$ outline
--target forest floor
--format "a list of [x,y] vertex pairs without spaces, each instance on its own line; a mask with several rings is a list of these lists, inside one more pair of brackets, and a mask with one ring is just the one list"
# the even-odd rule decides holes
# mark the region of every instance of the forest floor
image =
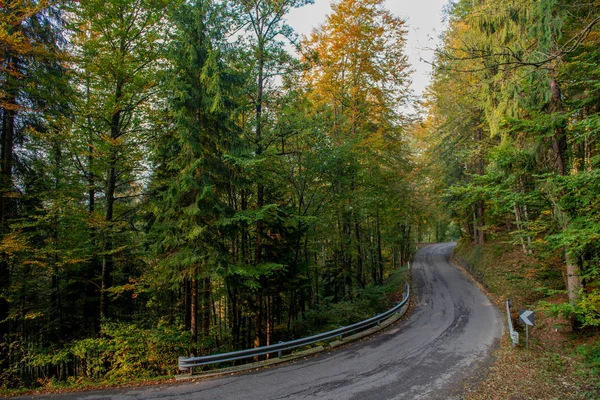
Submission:
[[[520,333],[520,344],[514,348],[507,334],[494,354],[496,361],[481,384],[472,388],[467,386],[465,399],[501,399],[514,400],[537,399],[600,399],[600,330],[592,329],[573,332],[568,320],[551,314],[544,305],[555,304],[566,301],[566,295],[544,289],[560,289],[562,282],[562,272],[554,266],[561,265],[560,260],[551,260],[545,263],[534,255],[525,255],[520,247],[500,242],[493,242],[475,247],[464,243],[457,246],[454,254],[477,280],[482,288],[504,313],[506,309],[505,301],[510,298],[512,305],[511,312],[514,326]],[[519,309],[535,310],[535,326],[529,328],[529,350],[525,347],[525,328],[518,320]]]

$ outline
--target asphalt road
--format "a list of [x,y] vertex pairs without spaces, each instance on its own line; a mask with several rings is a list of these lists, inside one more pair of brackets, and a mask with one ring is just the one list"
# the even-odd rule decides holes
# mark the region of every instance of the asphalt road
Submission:
[[222,400],[329,399],[459,399],[466,385],[475,382],[490,362],[490,354],[504,330],[500,313],[483,293],[458,269],[448,259],[454,244],[447,243],[428,246],[419,251],[413,264],[413,291],[415,306],[410,318],[395,325],[367,340],[330,353],[278,367],[204,381],[126,389],[48,396],[52,398],[97,400],[114,399],[199,399]]

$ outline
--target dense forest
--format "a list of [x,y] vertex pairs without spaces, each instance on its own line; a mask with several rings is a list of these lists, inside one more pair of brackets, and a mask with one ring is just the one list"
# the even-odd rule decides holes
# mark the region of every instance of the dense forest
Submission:
[[[557,276],[565,301],[552,307],[570,318],[573,328],[600,327],[600,1],[456,0],[447,6],[447,26],[436,54],[431,84],[419,106],[409,90],[411,70],[405,54],[407,24],[385,8],[385,0],[336,0],[325,22],[308,37],[300,37],[285,23],[288,13],[312,0],[0,0],[0,186],[0,388],[101,378],[119,379],[176,374],[177,355],[199,355],[266,345],[339,326],[385,305],[385,281],[410,260],[417,242],[461,238],[462,243],[509,242],[538,261],[538,273]],[[421,110],[422,119],[407,114],[408,104]]]
[[453,4],[448,13],[448,27],[442,38],[443,43],[437,53],[432,83],[428,90],[426,105],[428,114],[418,131],[423,157],[429,164],[432,190],[439,194],[461,232],[462,240],[477,245],[490,241],[509,241],[522,250],[523,254],[536,260],[533,274],[557,277],[560,284],[545,290],[564,294],[564,302],[552,305],[551,310],[570,318],[574,329],[600,326],[600,149],[598,141],[600,130],[600,1],[523,0],[479,1],[461,0]]
[[417,194],[422,177],[414,172],[406,118],[401,111],[410,98],[404,21],[387,11],[382,0],[341,0],[334,5],[325,23],[306,38],[299,38],[286,23],[287,12],[311,0],[166,0],[10,1],[0,2],[1,221],[0,236],[0,387],[108,376],[166,375],[176,372],[178,356],[261,346],[335,326],[331,305],[371,301],[387,277],[406,263],[426,225],[426,207]]

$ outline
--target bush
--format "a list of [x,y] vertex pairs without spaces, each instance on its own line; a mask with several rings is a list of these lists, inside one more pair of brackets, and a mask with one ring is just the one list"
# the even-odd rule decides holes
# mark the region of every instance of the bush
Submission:
[[372,317],[385,311],[395,304],[395,294],[402,291],[406,276],[406,270],[401,270],[392,272],[383,285],[368,285],[357,294],[357,297],[349,301],[334,303],[326,302],[316,309],[308,311],[302,321],[296,322],[295,331],[302,336],[320,333],[358,322]]
[[[540,306],[554,316],[560,315],[567,319],[574,314],[580,323],[582,328],[591,327],[600,327],[600,290],[596,289],[588,293],[582,292],[580,301],[575,306],[567,302],[553,304],[542,301],[539,302]],[[549,293],[558,292],[565,292],[563,291],[549,291]]]
[[52,370],[60,369],[69,364],[74,372],[75,378],[85,378],[93,380],[102,380],[106,379],[112,382],[119,382],[136,378],[145,378],[153,376],[163,376],[177,373],[178,366],[178,357],[184,354],[189,354],[191,349],[191,338],[188,332],[181,332],[172,327],[162,326],[150,329],[142,329],[135,324],[110,322],[103,325],[101,337],[84,339],[73,342],[61,349],[48,350],[32,355],[28,366]]
[[578,319],[582,324],[582,327],[600,327],[600,290],[596,289],[588,293],[583,293],[580,301],[575,309],[575,313]]

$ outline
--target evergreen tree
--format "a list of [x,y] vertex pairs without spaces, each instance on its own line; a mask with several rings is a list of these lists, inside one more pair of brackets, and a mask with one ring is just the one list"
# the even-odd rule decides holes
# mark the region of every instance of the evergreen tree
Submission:
[[[593,230],[578,217],[585,213],[587,222],[596,216],[575,200],[573,181],[593,192],[590,179],[594,174],[594,147],[590,142],[588,117],[597,111],[586,102],[594,96],[595,86],[589,84],[594,72],[586,68],[579,70],[579,60],[594,56],[587,46],[596,46],[598,19],[594,13],[592,4],[582,2],[568,3],[551,0],[533,4],[519,1],[487,2],[458,2],[453,9],[450,29],[446,35],[431,93],[433,122],[431,129],[437,132],[442,148],[452,143],[453,152],[473,153],[464,139],[482,129],[488,134],[486,149],[479,161],[479,171],[468,179],[457,182],[450,195],[462,220],[467,221],[473,202],[485,204],[485,224],[479,228],[485,231],[503,225],[527,255],[533,251],[562,253],[565,285],[574,328],[585,285],[594,281],[581,279],[595,269],[592,261],[597,250],[592,242]],[[464,109],[471,104],[474,97],[481,106],[476,124],[457,130],[465,120]],[[462,92],[475,92],[454,100],[453,104],[446,102],[449,94]],[[480,216],[475,213],[471,220],[476,221]],[[478,82],[477,88],[467,82]],[[582,130],[579,121],[586,121]],[[566,86],[574,90],[567,93]],[[474,223],[473,233],[478,229]]]
[[59,7],[60,2],[10,1],[5,3],[0,11],[0,34],[2,41],[0,48],[0,84],[1,155],[0,232],[2,239],[2,249],[0,253],[0,360],[3,379],[11,380],[14,369],[8,367],[22,355],[9,351],[11,342],[26,339],[18,335],[24,332],[25,310],[16,310],[15,305],[19,299],[29,306],[27,293],[22,286],[29,278],[26,267],[21,266],[19,257],[24,249],[25,242],[14,224],[18,218],[27,218],[40,203],[28,192],[35,173],[34,162],[26,151],[35,135],[52,135],[61,127],[53,124],[67,108],[60,102],[67,100],[63,61],[64,51],[64,40],[60,31],[62,16]]
[[[325,24],[314,32],[307,44],[308,52],[314,60],[314,67],[306,72],[305,78],[310,88],[309,96],[317,108],[323,110],[328,119],[327,134],[340,157],[332,168],[336,175],[333,183],[337,208],[333,211],[336,218],[330,224],[338,226],[338,247],[336,257],[339,262],[339,272],[344,279],[345,295],[351,297],[354,283],[364,287],[366,281],[365,276],[370,274],[372,283],[381,283],[384,277],[381,232],[383,207],[391,207],[401,214],[406,210],[401,205],[400,192],[408,188],[399,180],[387,174],[395,169],[406,170],[408,149],[403,137],[402,115],[398,111],[408,97],[407,83],[408,65],[404,52],[405,34],[404,22],[386,10],[382,1],[364,1],[348,0],[335,4]],[[403,216],[395,214],[404,222],[408,222]],[[376,239],[370,241],[365,240],[365,236]],[[384,194],[394,194],[387,198]]]
[[[157,197],[153,207],[155,218],[152,229],[152,236],[159,259],[155,271],[163,287],[179,289],[183,296],[186,328],[190,330],[193,342],[198,342],[199,304],[203,302],[203,339],[208,340],[210,323],[211,279],[228,267],[229,261],[222,221],[233,213],[225,200],[231,171],[224,158],[225,154],[233,149],[237,141],[236,108],[235,97],[239,81],[234,72],[226,70],[222,53],[227,51],[224,32],[227,26],[222,7],[209,0],[200,0],[173,8],[173,19],[175,26],[174,39],[169,53],[172,73],[168,75],[169,116],[171,123],[157,145],[154,185]],[[200,299],[200,286],[205,296]]]

